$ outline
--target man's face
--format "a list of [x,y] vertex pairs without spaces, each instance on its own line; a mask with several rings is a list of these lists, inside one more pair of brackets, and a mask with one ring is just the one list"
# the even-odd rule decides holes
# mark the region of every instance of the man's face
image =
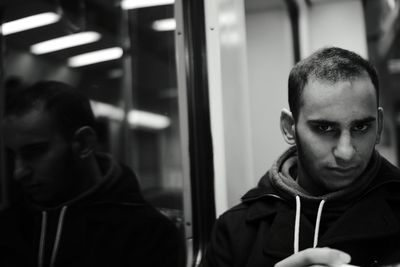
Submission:
[[350,81],[340,81],[336,83],[314,80],[308,82],[304,88],[298,120],[295,126],[296,140],[299,156],[299,183],[312,194],[323,194],[339,190],[348,186],[361,175],[366,168],[379,138],[382,120],[382,110],[377,108],[376,92],[368,76],[363,76]]
[[35,201],[43,204],[54,205],[66,200],[67,193],[71,189],[73,181],[72,171],[73,167],[72,151],[70,143],[60,134],[52,118],[47,112],[43,111],[40,109],[34,109],[22,115],[7,117],[4,122],[4,138],[6,147],[11,150],[14,157],[15,168],[14,173],[14,178],[20,183],[22,187]]

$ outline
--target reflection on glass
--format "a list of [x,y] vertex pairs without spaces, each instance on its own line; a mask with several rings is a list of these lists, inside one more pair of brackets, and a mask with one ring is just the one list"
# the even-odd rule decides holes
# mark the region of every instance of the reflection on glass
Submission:
[[[137,8],[127,7],[129,3],[124,1],[125,10],[109,1],[60,1],[36,0],[23,5],[10,3],[5,6],[3,30],[5,47],[4,59],[5,73],[3,83],[9,95],[41,80],[51,80],[64,82],[80,89],[82,93],[90,99],[90,104],[96,117],[97,145],[98,150],[109,154],[135,171],[144,199],[166,216],[182,231],[182,185],[183,181],[179,129],[179,122],[175,60],[173,0],[166,3]],[[58,18],[51,23],[26,30],[14,30],[12,35],[6,23],[30,16],[50,12]],[[43,253],[48,256],[51,250],[51,245],[43,245]],[[127,77],[131,78],[131,83],[126,83]],[[128,48],[124,43],[128,40],[130,44]],[[122,32],[124,27],[128,29],[127,33]],[[50,261],[52,256],[44,258]]]
[[[155,205],[162,208],[176,218],[180,223],[181,217],[182,203],[181,199],[182,191],[182,172],[180,148],[177,85],[175,69],[174,19],[173,8],[172,4],[147,8],[135,9],[128,11],[129,37],[132,53],[132,75],[134,88],[133,95],[133,106],[135,110],[152,114],[155,120],[158,116],[158,121],[166,127],[134,127],[130,129],[133,147],[132,164],[140,175],[144,195]],[[170,27],[170,31],[160,31],[160,27]],[[137,120],[140,113],[136,112]],[[169,25],[164,24],[166,21]]]
[[382,134],[381,141],[378,147],[379,151],[395,165],[399,165],[399,160],[400,142],[398,141],[400,126],[400,96],[399,92],[400,74],[399,62],[400,56],[400,36],[398,28],[400,20],[399,16],[400,12],[400,2],[397,0],[366,0],[364,7],[368,52],[370,60],[378,70],[380,81],[380,104],[385,111],[384,129]]

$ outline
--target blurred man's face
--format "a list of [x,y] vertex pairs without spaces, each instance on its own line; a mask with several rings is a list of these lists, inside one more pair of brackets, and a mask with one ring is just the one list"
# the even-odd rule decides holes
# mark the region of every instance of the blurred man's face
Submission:
[[34,109],[23,115],[7,117],[4,122],[4,135],[6,147],[11,150],[14,157],[15,168],[14,173],[14,177],[22,187],[36,202],[48,205],[56,205],[65,200],[73,185],[73,168],[72,149],[71,145],[59,132],[52,118],[44,111],[40,109]]
[[299,184],[312,194],[323,194],[339,190],[348,186],[359,177],[366,168],[374,150],[375,144],[379,141],[382,119],[382,109],[377,110],[377,101],[375,89],[368,76],[363,76],[350,81],[340,81],[336,83],[314,80],[307,82],[303,92],[299,115],[295,128],[296,140],[299,156]]

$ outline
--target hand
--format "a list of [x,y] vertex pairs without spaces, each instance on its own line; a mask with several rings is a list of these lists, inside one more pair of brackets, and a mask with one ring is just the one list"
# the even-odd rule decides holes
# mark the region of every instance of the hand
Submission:
[[[322,266],[332,266],[339,267],[342,265],[348,264],[352,258],[349,255],[341,251],[335,249],[325,248],[311,248],[299,252],[290,256],[287,258],[277,263],[274,267],[296,267],[315,266],[313,267]],[[351,266],[350,264],[346,266]]]

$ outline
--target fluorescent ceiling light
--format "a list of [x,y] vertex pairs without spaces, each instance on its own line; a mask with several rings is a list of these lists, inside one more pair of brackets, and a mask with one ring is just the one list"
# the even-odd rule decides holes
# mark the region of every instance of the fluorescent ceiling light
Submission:
[[99,33],[90,31],[91,32],[83,32],[57,38],[49,40],[32,45],[30,49],[32,53],[39,55],[64,49],[89,43],[95,42],[99,40],[101,36]]
[[70,58],[68,60],[68,66],[73,67],[78,67],[97,63],[116,59],[120,58],[123,54],[123,50],[119,47],[113,47],[115,48],[110,48],[96,51],[78,55]]
[[167,19],[158,20],[154,21],[152,25],[152,28],[157,31],[172,31],[176,29],[176,23],[175,19],[171,18]]
[[396,0],[386,0],[387,4],[391,10],[395,9],[396,5]]
[[400,73],[400,59],[390,59],[389,61],[388,59],[388,62],[387,66],[390,73]]
[[122,121],[124,118],[124,113],[123,109],[117,107],[112,105],[100,102],[90,100],[91,105],[92,109],[96,117],[106,117],[110,119],[118,121]]
[[110,70],[108,73],[108,78],[113,79],[121,78],[122,77],[124,73],[122,69],[112,69],[114,70]]
[[4,23],[1,27],[3,35],[7,35],[27,30],[43,26],[54,23],[60,20],[60,16],[58,14],[51,12],[45,12],[47,13],[43,13],[35,15],[30,16],[16,20]]
[[123,0],[121,4],[122,9],[126,9],[124,10],[130,9],[134,9],[148,7],[164,5],[173,4],[174,2],[174,0]]
[[134,126],[138,126],[155,129],[163,129],[169,126],[170,124],[170,119],[166,116],[149,112],[137,110],[131,110],[128,114],[128,121],[129,125]]
[[[127,117],[128,123],[131,128],[135,128],[140,127],[158,130],[162,130],[170,125],[170,119],[166,116],[150,112],[138,110],[130,110]],[[91,100],[91,106],[96,117],[105,117],[114,120],[119,121],[123,121],[125,114],[122,108],[117,107],[113,105],[108,104]]]

